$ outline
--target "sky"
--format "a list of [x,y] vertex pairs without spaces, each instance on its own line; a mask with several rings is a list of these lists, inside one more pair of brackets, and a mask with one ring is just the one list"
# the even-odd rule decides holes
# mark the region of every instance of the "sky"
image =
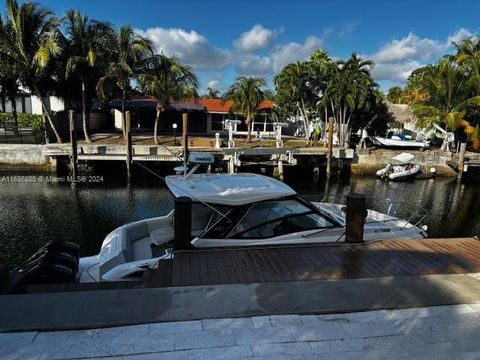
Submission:
[[67,9],[77,9],[91,18],[108,21],[116,26],[129,25],[153,40],[156,52],[173,55],[192,67],[199,77],[201,94],[209,86],[224,92],[239,75],[264,77],[271,87],[272,79],[287,63],[306,59],[316,49],[326,50],[333,59],[347,58],[353,51],[376,62],[372,77],[386,90],[393,85],[404,85],[408,76],[414,69],[437,60],[445,54],[453,51],[452,41],[458,42],[480,32],[480,0],[437,1],[425,0],[374,0],[284,1],[239,0],[234,2],[186,0],[182,1],[144,0],[36,0],[42,5],[51,9],[60,17]]

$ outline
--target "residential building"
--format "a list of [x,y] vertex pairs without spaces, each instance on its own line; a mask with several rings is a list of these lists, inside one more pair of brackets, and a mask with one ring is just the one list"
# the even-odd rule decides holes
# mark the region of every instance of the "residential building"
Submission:
[[[234,120],[241,120],[241,124],[234,124],[234,134],[247,134],[247,128],[243,115],[233,112],[233,102],[221,99],[205,98],[199,98],[192,100],[186,100],[170,104],[161,115],[159,126],[159,132],[171,132],[174,122],[178,126],[177,131],[181,131],[182,119],[182,114],[186,112],[189,114],[189,132],[207,134],[222,133],[226,132],[224,124],[225,120],[229,119]],[[139,131],[152,131],[154,124],[156,113],[156,100],[150,97],[140,96],[132,96],[126,103],[126,110],[132,111],[132,127]],[[258,132],[265,136],[274,132],[273,126],[272,111],[273,105],[272,101],[263,101],[260,105],[254,119],[252,130],[254,132]],[[110,107],[114,117],[115,128],[120,130],[122,128],[121,105],[121,99],[116,99],[110,102]]]

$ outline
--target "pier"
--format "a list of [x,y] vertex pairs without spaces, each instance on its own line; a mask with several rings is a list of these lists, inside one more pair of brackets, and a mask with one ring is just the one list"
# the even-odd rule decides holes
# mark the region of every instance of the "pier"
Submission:
[[457,239],[440,239],[381,241],[357,245],[275,247],[248,249],[177,251],[173,260],[162,262],[158,270],[149,271],[142,281],[117,283],[28,285],[23,293],[0,296],[0,331],[53,330],[105,327],[155,322],[283,314],[318,314],[468,303],[480,301],[480,261],[477,255],[480,250],[480,242],[471,238]]
[[[217,166],[227,171],[231,163],[230,171],[246,166],[256,165],[277,167],[281,161],[286,167],[309,166],[314,174],[318,174],[321,167],[327,166],[327,148],[321,147],[278,148],[270,147],[235,148],[233,149],[202,146],[189,146],[190,151],[208,153],[215,156]],[[0,166],[2,170],[56,171],[58,164],[63,161],[67,163],[71,152],[69,144],[27,145],[8,145],[0,145]],[[334,170],[341,170],[348,169],[353,174],[374,175],[376,171],[386,166],[390,159],[401,152],[392,150],[359,150],[334,148],[332,152],[332,166]],[[109,161],[126,163],[126,145],[78,144],[77,153],[77,158],[80,163],[91,163]],[[411,151],[415,156],[415,161],[422,167],[422,171],[427,172],[432,167],[436,168],[438,176],[456,176],[455,170],[458,160],[450,153],[445,153],[438,150],[428,150],[424,151]],[[169,164],[180,161],[182,146],[140,145],[133,144],[132,149],[132,160]],[[467,165],[473,168],[480,166],[480,158],[476,158],[473,154],[467,153]],[[189,145],[206,145],[195,141]]]

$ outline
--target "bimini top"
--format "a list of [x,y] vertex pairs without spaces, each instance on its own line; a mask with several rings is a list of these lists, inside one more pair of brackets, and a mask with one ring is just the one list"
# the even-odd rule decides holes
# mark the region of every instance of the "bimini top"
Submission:
[[192,174],[186,178],[178,175],[166,177],[166,184],[174,197],[186,196],[192,198],[193,201],[200,201],[208,203],[234,206],[247,204],[270,199],[274,199],[295,194],[297,193],[287,185],[275,179],[261,175],[246,173],[239,173],[237,174]]

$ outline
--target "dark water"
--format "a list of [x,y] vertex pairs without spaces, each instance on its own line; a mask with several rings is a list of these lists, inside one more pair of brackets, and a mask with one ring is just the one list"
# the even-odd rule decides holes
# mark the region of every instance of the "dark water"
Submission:
[[[137,174],[134,182],[129,187],[123,182],[123,175],[112,172],[104,175],[104,182],[89,184],[78,184],[74,188],[68,184],[50,183],[0,183],[0,260],[17,266],[46,242],[54,239],[71,241],[80,245],[82,255],[96,254],[105,235],[115,228],[127,222],[165,214],[172,208],[173,203],[167,190],[161,181],[148,174]],[[422,222],[429,227],[428,234],[433,237],[470,236],[474,226],[480,222],[480,178],[474,177],[462,182],[448,178],[441,178],[403,183],[386,183],[370,177],[353,177],[349,179],[333,178],[327,188],[324,180],[314,180],[310,174],[296,173],[287,174],[286,182],[306,198],[310,200],[322,200],[327,189],[329,202],[345,203],[345,195],[352,191],[365,193],[369,207],[385,211],[389,208],[389,203],[393,202],[391,213],[407,219],[416,214],[416,220],[425,212],[429,213]]]

